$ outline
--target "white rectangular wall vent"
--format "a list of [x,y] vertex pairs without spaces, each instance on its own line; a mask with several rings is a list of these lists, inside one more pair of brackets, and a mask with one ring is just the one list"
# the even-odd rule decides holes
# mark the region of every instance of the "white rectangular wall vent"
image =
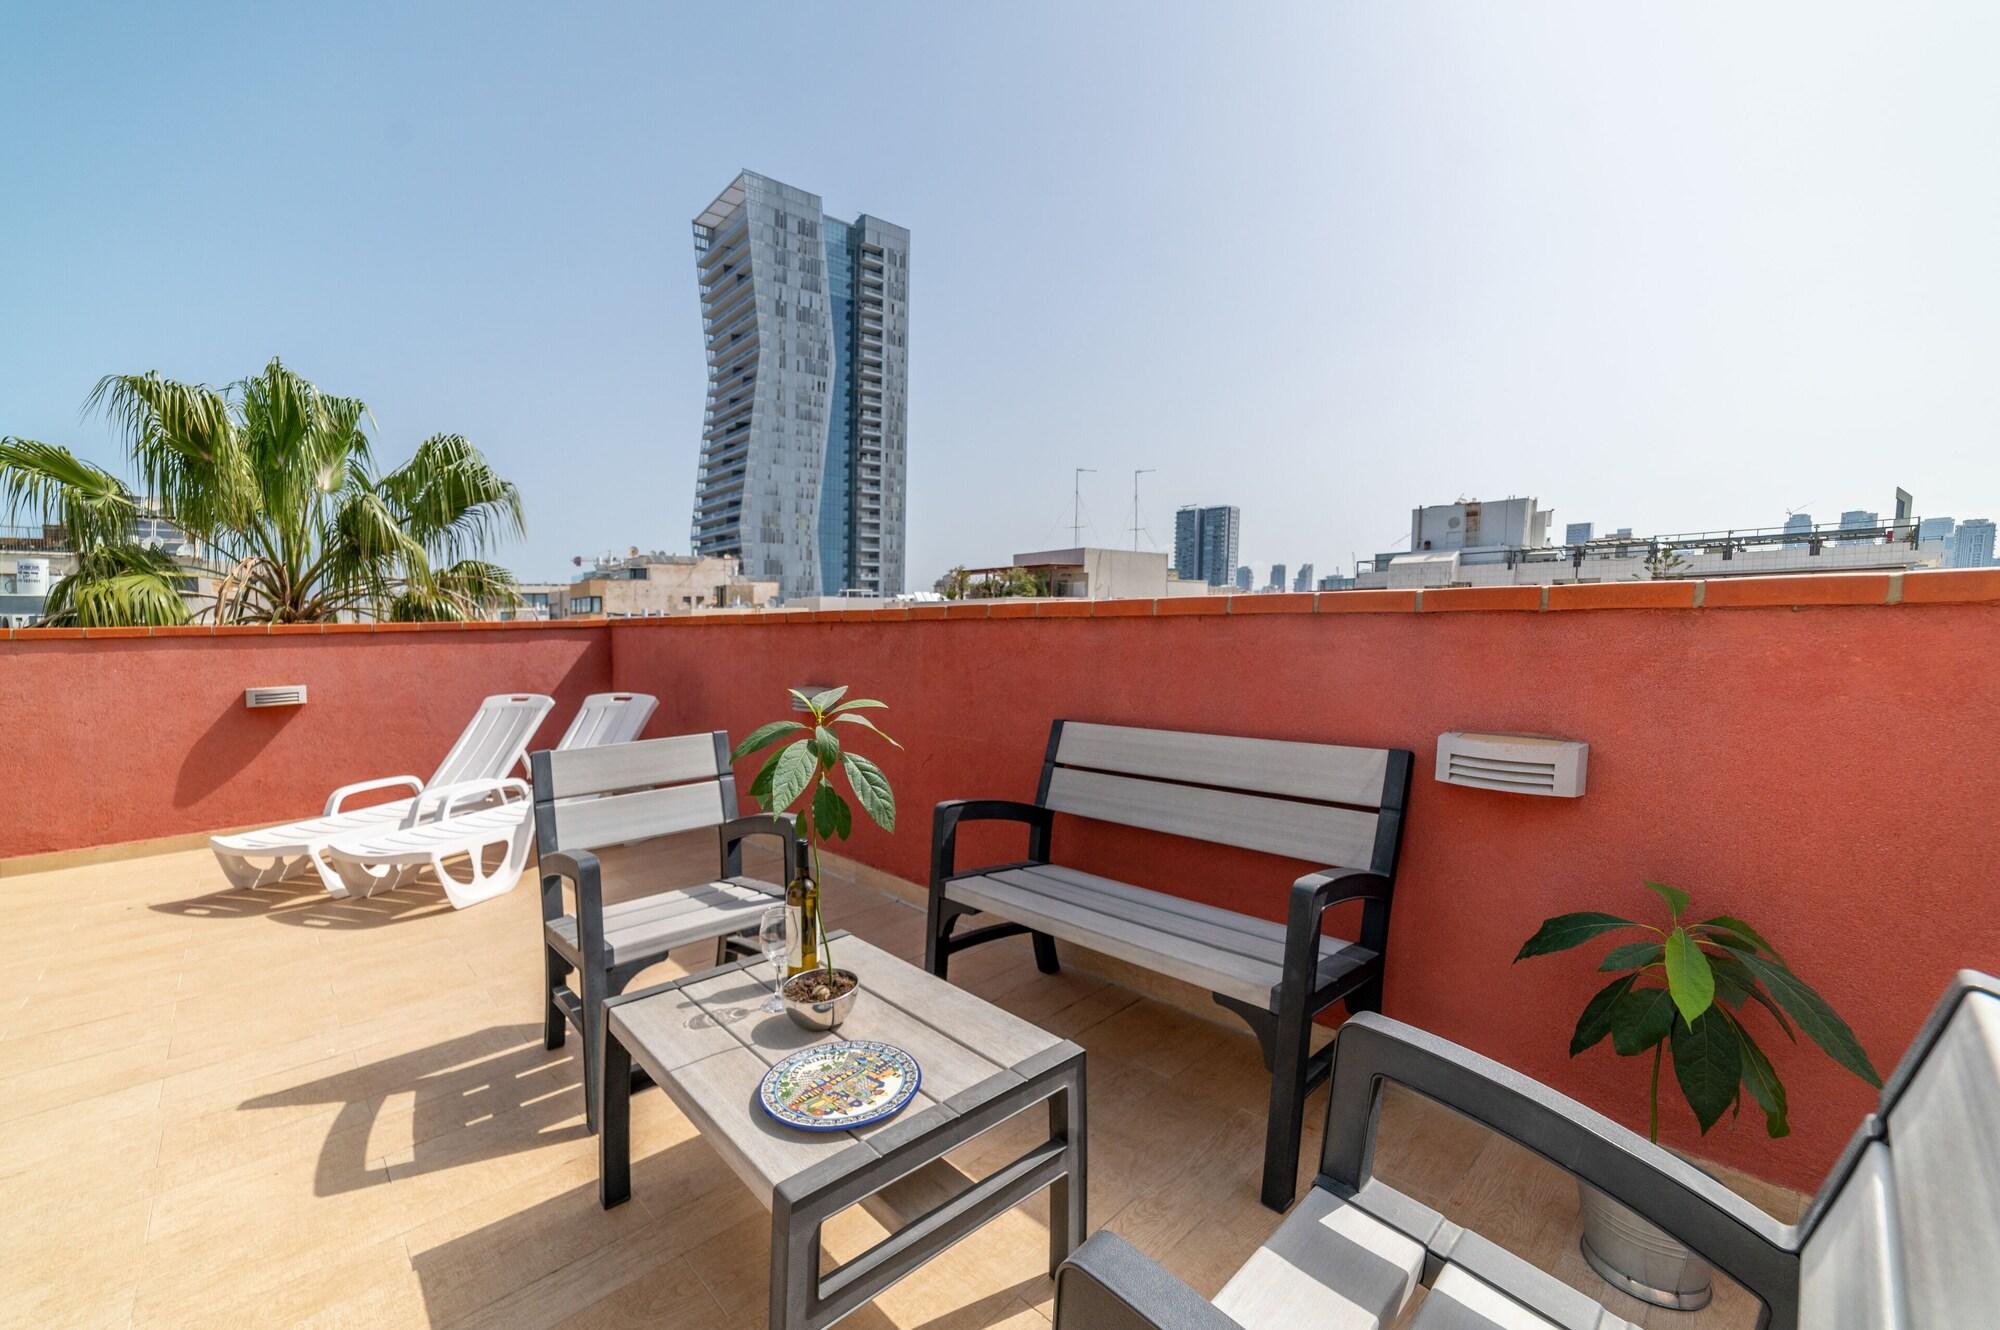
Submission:
[[1585,787],[1588,751],[1586,742],[1534,736],[1460,732],[1443,732],[1437,740],[1436,780],[1462,786],[1531,795],[1572,798],[1581,796]]
[[302,684],[249,688],[245,690],[245,706],[252,709],[276,707],[303,706],[307,701],[307,687]]

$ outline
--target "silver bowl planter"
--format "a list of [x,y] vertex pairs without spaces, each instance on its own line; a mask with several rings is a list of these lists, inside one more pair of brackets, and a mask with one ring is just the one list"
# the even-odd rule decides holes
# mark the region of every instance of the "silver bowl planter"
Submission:
[[806,1001],[794,999],[789,991],[795,983],[827,974],[824,970],[806,971],[785,982],[782,1000],[787,1014],[794,1023],[809,1030],[828,1031],[837,1029],[847,1017],[861,991],[858,977],[850,970],[836,968],[830,973],[853,980],[852,986],[837,997],[824,1001]]

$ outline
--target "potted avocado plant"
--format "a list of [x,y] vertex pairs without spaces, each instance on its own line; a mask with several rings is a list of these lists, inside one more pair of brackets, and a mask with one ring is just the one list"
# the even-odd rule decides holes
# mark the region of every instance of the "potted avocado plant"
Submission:
[[[1763,1010],[1786,1037],[1796,1042],[1795,1026],[1837,1063],[1877,1088],[1881,1080],[1854,1033],[1817,992],[1798,978],[1768,940],[1743,920],[1721,914],[1690,924],[1688,894],[1662,882],[1643,883],[1665,903],[1670,917],[1665,929],[1593,910],[1548,918],[1518,952],[1516,960],[1563,951],[1608,935],[1634,929],[1643,936],[1617,944],[1601,960],[1598,971],[1615,976],[1586,1003],[1570,1042],[1572,1058],[1609,1037],[1619,1057],[1650,1057],[1649,1138],[1659,1143],[1661,1066],[1671,1060],[1675,1082],[1705,1135],[1724,1115],[1739,1112],[1746,1094],[1762,1115],[1770,1138],[1789,1134],[1788,1093],[1746,1022],[1753,1004]],[[1582,1255],[1613,1286],[1653,1304],[1690,1311],[1706,1305],[1713,1289],[1708,1264],[1671,1237],[1595,1189],[1582,1185]]]
[[773,744],[783,745],[764,762],[749,791],[751,799],[769,812],[798,811],[806,826],[809,855],[786,888],[787,977],[780,992],[786,1012],[797,1024],[812,1029],[835,1029],[844,1021],[860,992],[859,978],[853,971],[836,968],[820,905],[821,847],[831,838],[847,839],[853,824],[852,806],[836,785],[841,777],[866,814],[883,830],[894,832],[896,813],[894,794],[886,775],[874,761],[844,746],[835,726],[851,726],[848,741],[869,733],[897,748],[902,747],[861,712],[887,706],[874,699],[845,699],[847,685],[811,693],[789,690],[803,719],[785,718],[758,727],[739,744],[732,757],[738,760]]

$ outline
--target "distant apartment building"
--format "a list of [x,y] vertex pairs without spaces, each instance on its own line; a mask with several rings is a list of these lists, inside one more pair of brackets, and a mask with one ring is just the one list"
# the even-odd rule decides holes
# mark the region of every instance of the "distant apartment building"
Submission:
[[1237,567],[1234,582],[1237,590],[1247,592],[1252,589],[1253,574],[1250,568],[1245,565]]
[[1233,506],[1201,507],[1190,505],[1177,510],[1175,528],[1174,569],[1183,580],[1202,580],[1211,586],[1226,586],[1237,563],[1240,534],[1240,510]]
[[895,595],[904,589],[909,231],[864,214],[850,223],[825,215],[819,196],[745,170],[692,223],[710,379],[697,472],[692,536],[695,555],[739,560],[747,578],[776,582],[787,599],[834,594]]
[[1297,571],[1292,586],[1293,592],[1305,592],[1313,589],[1314,581],[1314,565],[1309,562],[1301,565]]
[[1350,575],[1336,574],[1327,575],[1317,579],[1316,589],[1322,591],[1333,591],[1354,589],[1356,585],[1356,579]]
[[1565,543],[1570,545],[1585,544],[1593,539],[1595,530],[1594,523],[1568,523],[1565,532]]
[[[1163,597],[1207,594],[1212,589],[1204,580],[1179,578],[1171,568],[1164,552],[1078,547],[1015,554],[1010,566],[966,570],[975,582],[1003,579],[1021,569],[1035,574],[1049,597],[1101,600]],[[971,594],[975,599],[987,593],[976,589]]]
[[636,552],[627,557],[598,559],[592,571],[566,583],[522,583],[515,588],[521,604],[501,616],[516,619],[562,619],[580,617],[636,618],[673,616],[727,609],[767,608],[779,602],[779,587],[776,581],[744,579],[735,558]]
[[1268,584],[1269,588],[1280,591],[1284,590],[1286,586],[1287,570],[1286,565],[1280,563],[1272,565],[1270,580]]
[[1918,538],[1920,542],[1947,541],[1953,537],[1956,524],[1952,517],[1934,517],[1919,520]]
[[1975,518],[1959,523],[1954,534],[1949,566],[1960,568],[1976,568],[1992,566],[1994,562],[1996,527],[1993,521],[1983,518]]

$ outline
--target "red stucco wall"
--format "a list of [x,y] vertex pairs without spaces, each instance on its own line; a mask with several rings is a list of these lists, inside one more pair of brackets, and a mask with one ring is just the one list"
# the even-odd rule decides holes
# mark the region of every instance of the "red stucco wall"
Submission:
[[[538,740],[553,744],[586,694],[610,687],[610,644],[602,628],[569,631],[424,632],[320,636],[195,636],[113,640],[33,639],[0,644],[0,773],[7,791],[0,819],[0,858],[318,815],[332,789],[352,781],[408,773],[426,779],[487,694],[540,691],[558,701]],[[249,686],[306,683],[309,699],[305,707],[246,710],[242,693]]]
[[[1764,930],[1845,1015],[1886,1072],[1954,968],[2000,969],[2000,779],[1993,762],[2000,731],[2000,572],[1481,592],[1365,593],[1081,605],[979,605],[887,612],[437,631],[219,636],[187,631],[140,640],[16,631],[0,648],[0,858],[312,814],[336,784],[400,771],[427,774],[481,696],[500,691],[549,691],[559,703],[540,740],[552,742],[584,693],[614,686],[658,695],[651,735],[723,727],[738,735],[785,712],[787,685],[847,683],[890,704],[881,724],[908,748],[883,755],[903,812],[893,838],[863,823],[848,852],[916,882],[926,877],[930,806],[952,796],[1031,796],[1051,717],[1412,748],[1418,763],[1392,931],[1387,1009],[1544,1079],[1630,1124],[1643,1125],[1644,1067],[1599,1048],[1572,1063],[1564,1053],[1577,1010],[1597,985],[1594,949],[1512,966],[1512,953],[1545,915],[1589,907],[1653,916],[1639,879],[1656,876],[1693,892],[1700,910],[1741,915]],[[1700,1141],[1684,1108],[1669,1099],[1667,1139],[1768,1177],[1814,1186],[1873,1096],[1817,1052],[1766,1040],[1791,1091],[1794,1138],[1768,1143],[1754,1113]],[[1063,861],[1276,918],[1299,865],[1164,837],[1064,822],[1056,846]],[[1445,729],[1545,732],[1591,742],[1589,790],[1580,801],[1542,800],[1438,785],[1430,758]],[[313,700],[297,712],[245,712],[243,687],[304,681]],[[1013,855],[1001,832],[967,831],[966,854]]]
[[[1658,903],[1638,885],[1651,876],[1692,891],[1698,909],[1748,918],[1836,1005],[1886,1074],[1955,968],[2000,969],[2000,775],[1992,764],[2000,726],[2000,610],[1990,605],[1557,613],[1325,614],[790,626],[786,627],[614,627],[617,686],[658,691],[663,731],[723,725],[736,735],[783,713],[787,685],[847,683],[890,704],[880,723],[909,750],[884,757],[903,811],[897,835],[858,831],[853,854],[918,882],[927,875],[929,808],[941,798],[1032,795],[1051,717],[1411,748],[1418,761],[1392,927],[1386,1010],[1512,1064],[1643,1130],[1646,1067],[1601,1047],[1572,1062],[1565,1049],[1577,1012],[1599,984],[1596,947],[1512,966],[1513,952],[1547,914],[1596,907],[1652,920]],[[1803,1188],[1814,1187],[1873,1098],[1864,1084],[1774,1032],[1765,1042],[1790,1090],[1794,1136],[1770,1143],[1754,1110],[1700,1141],[1684,1104],[1668,1099],[1669,1141]],[[1168,838],[1059,823],[1056,856],[1073,864],[1279,919],[1296,865]],[[1435,736],[1450,728],[1548,733],[1591,742],[1588,793],[1580,800],[1537,799],[1439,785],[1432,774]],[[1019,852],[968,838],[970,852]]]

